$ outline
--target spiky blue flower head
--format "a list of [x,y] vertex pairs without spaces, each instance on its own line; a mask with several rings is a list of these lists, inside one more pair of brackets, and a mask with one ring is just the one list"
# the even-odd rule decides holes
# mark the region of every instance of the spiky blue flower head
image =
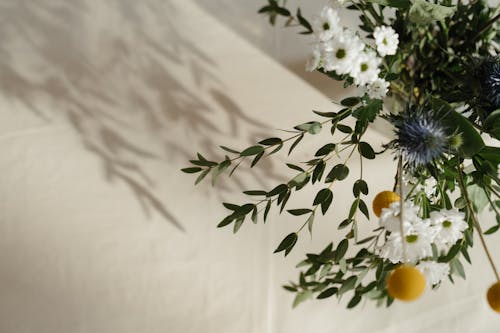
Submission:
[[487,101],[491,104],[494,109],[500,108],[500,57],[486,60],[481,66],[481,86],[483,95]]
[[415,110],[407,110],[394,121],[396,127],[395,132],[397,137],[394,142],[394,146],[399,149],[404,158],[412,168],[425,165],[436,159],[446,152],[449,145],[449,140],[447,135],[445,126],[440,122],[435,113],[431,111]]

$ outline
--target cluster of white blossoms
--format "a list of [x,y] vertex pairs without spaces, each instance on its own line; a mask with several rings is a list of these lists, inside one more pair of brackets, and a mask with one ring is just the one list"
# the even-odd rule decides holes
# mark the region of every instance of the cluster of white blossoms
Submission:
[[382,61],[381,57],[395,54],[398,46],[398,34],[390,27],[384,26],[376,28],[373,34],[376,46],[376,51],[366,44],[352,31],[341,26],[337,8],[344,4],[345,0],[336,0],[329,3],[313,21],[313,29],[316,41],[311,56],[306,65],[306,70],[311,71],[321,67],[328,72],[333,71],[339,75],[348,75],[352,77],[356,85],[364,87],[371,98],[381,99],[387,94],[389,86],[388,82],[379,77]]
[[430,286],[438,283],[449,274],[449,265],[426,260],[432,258],[432,243],[436,246],[438,250],[446,251],[459,240],[463,238],[463,233],[468,227],[463,213],[455,209],[449,210],[445,209],[431,212],[428,219],[423,219],[418,216],[418,208],[407,202],[404,203],[403,210],[403,232],[404,236],[402,238],[400,220],[400,206],[399,202],[395,202],[388,208],[384,208],[381,213],[379,223],[381,227],[390,232],[385,243],[380,248],[380,256],[396,264],[404,261],[403,254],[403,242],[405,242],[407,261],[413,263],[420,263],[416,266],[425,274]]

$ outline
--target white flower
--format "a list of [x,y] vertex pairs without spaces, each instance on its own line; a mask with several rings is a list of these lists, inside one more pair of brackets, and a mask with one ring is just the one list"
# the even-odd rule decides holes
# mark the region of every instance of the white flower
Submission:
[[320,15],[314,19],[313,24],[313,29],[315,34],[319,40],[323,42],[327,41],[331,39],[336,35],[341,32],[342,29],[339,23],[339,19],[338,12],[332,8],[326,5],[323,9]]
[[324,47],[325,52],[324,55],[324,67],[328,72],[333,70],[338,74],[347,74],[351,72],[353,68],[353,65],[358,54],[364,49],[364,45],[358,37],[349,31],[346,30],[334,39],[326,43]]
[[319,48],[316,46],[313,50],[309,58],[306,63],[305,67],[306,71],[312,72],[318,68],[320,62],[321,56],[321,54]]
[[425,180],[425,182],[423,186],[419,186],[418,190],[423,190],[428,198],[429,198],[433,197],[436,189],[437,183],[436,179],[433,177],[429,177],[429,178]]
[[397,49],[399,41],[398,38],[398,34],[394,31],[392,27],[383,26],[381,27],[376,27],[374,31],[373,35],[375,39],[377,50],[381,56],[392,55],[396,54]]
[[[397,202],[392,203],[389,208],[383,208],[380,217],[379,222],[380,226],[391,232],[400,232],[400,205],[399,201],[395,201]],[[403,206],[403,226],[405,231],[409,229],[412,225],[417,224],[422,222],[418,215],[418,207],[413,206],[411,203],[405,202]]]
[[375,53],[371,51],[364,51],[359,54],[356,58],[354,62],[353,68],[350,74],[354,78],[354,82],[359,86],[363,86],[371,83],[378,79],[378,75],[380,71],[378,67],[381,63],[381,58],[377,57]]
[[383,79],[378,78],[370,84],[367,88],[367,92],[370,98],[379,99],[381,99],[385,97],[388,91],[389,86],[389,82],[388,82]]
[[436,236],[435,241],[438,245],[442,245],[449,246],[455,244],[458,240],[463,238],[463,231],[467,229],[468,225],[465,221],[465,217],[463,213],[455,209],[449,210],[443,209],[439,211],[434,211],[430,213],[430,220],[432,225],[436,232]]
[[422,259],[432,255],[432,249],[431,244],[433,237],[433,232],[426,220],[411,226],[405,233],[404,239],[399,232],[395,232],[391,233],[386,242],[380,249],[380,256],[385,259],[389,260],[393,263],[403,262],[403,250],[402,241],[404,240],[406,247],[406,251],[407,261],[410,262],[415,263]]
[[439,263],[432,261],[421,261],[416,267],[423,273],[426,279],[428,286],[432,286],[437,284],[444,280],[448,276],[450,272],[450,268],[448,264],[444,263]]

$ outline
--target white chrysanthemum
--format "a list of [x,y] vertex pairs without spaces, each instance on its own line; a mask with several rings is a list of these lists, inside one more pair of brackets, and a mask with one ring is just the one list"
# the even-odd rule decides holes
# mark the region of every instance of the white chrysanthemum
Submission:
[[399,41],[398,39],[398,35],[392,27],[384,26],[376,27],[374,31],[373,35],[375,39],[377,50],[381,56],[392,55],[396,54],[397,49]]
[[389,82],[379,78],[367,86],[367,92],[370,98],[379,99],[383,99],[386,95],[388,91],[389,86]]
[[[404,241],[406,245],[407,262],[415,263],[422,259],[432,255],[432,249],[431,245],[433,237],[432,231],[427,221],[422,221],[422,222],[411,226],[405,233]],[[380,256],[385,259],[389,260],[393,263],[403,262],[403,249],[402,242],[403,240],[399,232],[393,232],[388,238],[385,244],[380,248]]]
[[340,34],[334,39],[324,44],[324,67],[328,72],[333,70],[338,74],[347,74],[352,71],[354,62],[358,54],[364,49],[364,45],[360,39],[349,31],[347,30]]
[[350,74],[354,78],[354,82],[359,86],[364,86],[373,82],[378,79],[380,69],[378,68],[381,63],[381,58],[377,57],[375,53],[371,51],[364,51],[359,53],[354,62],[352,70]]
[[309,58],[306,63],[305,67],[306,71],[312,72],[313,71],[317,69],[320,63],[321,58],[321,54],[319,48],[316,46],[313,50]]
[[327,41],[331,39],[342,31],[342,29],[339,23],[339,19],[338,12],[332,8],[326,5],[323,9],[320,15],[314,19],[313,24],[313,29],[315,34],[319,40],[323,42]]
[[418,179],[408,174],[403,174],[403,193],[405,197],[411,192],[413,196],[414,195],[419,192],[423,191],[428,199],[429,199],[431,203],[436,203],[438,198],[435,194],[436,190],[437,182],[435,178],[431,177],[426,179],[423,185],[419,183]]
[[433,197],[436,189],[437,183],[436,179],[433,177],[428,177],[430,178],[426,179],[424,185],[420,185],[419,190],[423,190],[428,198],[429,198]]
[[439,283],[445,279],[449,275],[450,271],[450,266],[446,263],[438,263],[434,261],[421,261],[416,267],[424,274],[427,283],[429,287],[430,287]]
[[441,245],[449,246],[455,244],[459,240],[463,238],[463,231],[467,229],[468,225],[465,221],[465,214],[455,209],[449,210],[444,209],[439,211],[434,211],[430,213],[430,218],[431,224],[436,231],[436,236],[435,240],[436,244]]
[[[399,201],[395,201],[387,208],[383,208],[380,217],[379,221],[379,225],[389,231],[394,232],[400,232],[400,205]],[[422,222],[418,215],[418,207],[413,206],[410,202],[405,202],[403,208],[403,227],[406,232],[412,225],[417,224]]]

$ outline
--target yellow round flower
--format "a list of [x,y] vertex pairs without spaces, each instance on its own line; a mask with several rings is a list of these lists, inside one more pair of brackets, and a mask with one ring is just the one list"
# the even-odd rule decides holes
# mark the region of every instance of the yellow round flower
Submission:
[[400,200],[400,196],[396,193],[391,191],[384,191],[379,193],[375,196],[375,197],[373,201],[372,206],[374,212],[377,217],[380,217],[383,208],[389,208],[390,205],[394,202],[396,202]]
[[424,292],[426,285],[426,281],[424,275],[415,267],[406,265],[402,265],[393,270],[393,271],[389,276],[386,282],[389,295],[396,299],[403,301],[412,301],[418,299]]
[[489,288],[487,294],[487,299],[490,306],[493,310],[499,313],[500,313],[500,281],[498,281]]

